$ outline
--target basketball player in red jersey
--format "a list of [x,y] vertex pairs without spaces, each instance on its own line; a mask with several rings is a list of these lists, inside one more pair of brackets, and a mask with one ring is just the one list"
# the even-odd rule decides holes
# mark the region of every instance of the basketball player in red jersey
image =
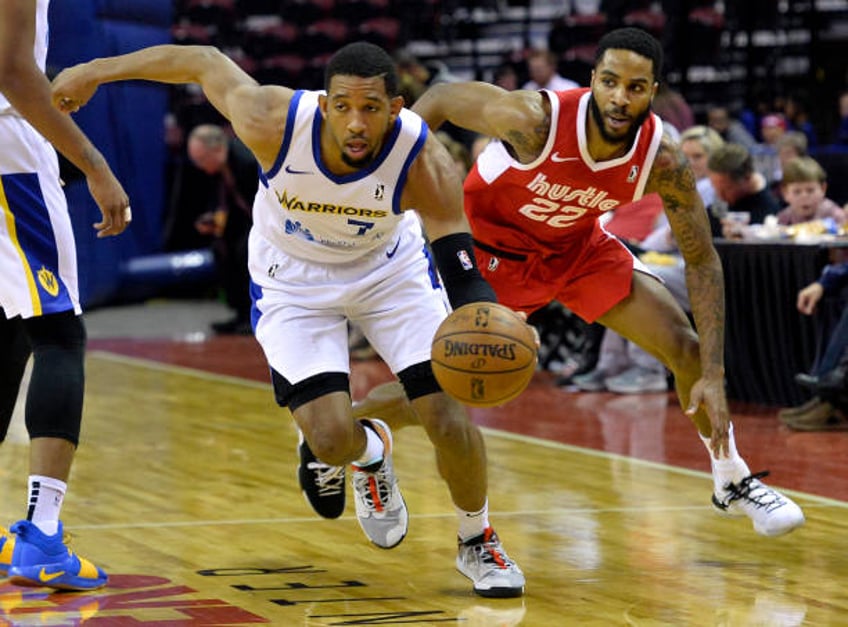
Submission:
[[[711,456],[714,481],[713,505],[724,514],[750,517],[758,534],[778,536],[802,525],[805,517],[796,503],[759,481],[763,473],[752,474],[736,449],[724,386],[724,305],[722,272],[694,176],[681,150],[663,133],[661,120],[650,111],[662,67],[662,48],[657,40],[640,29],[624,28],[610,32],[599,41],[590,88],[564,91],[506,91],[491,84],[478,82],[440,84],[427,91],[412,107],[435,129],[447,121],[495,139],[481,155],[465,182],[465,207],[472,227],[479,266],[503,305],[529,313],[556,300],[589,322],[598,321],[656,356],[673,372],[681,404],[696,426]],[[658,193],[686,264],[687,284],[700,341],[679,305],[660,281],[650,275],[616,238],[605,232],[597,217],[653,191]]]

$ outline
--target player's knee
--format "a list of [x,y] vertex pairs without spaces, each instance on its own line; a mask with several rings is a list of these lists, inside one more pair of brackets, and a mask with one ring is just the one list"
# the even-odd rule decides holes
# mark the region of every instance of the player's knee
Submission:
[[348,375],[342,372],[322,373],[293,384],[272,368],[272,379],[276,401],[280,406],[289,408],[294,415],[313,454],[323,462],[332,465],[341,465],[350,461],[355,456],[354,443],[354,423],[349,412],[334,411],[332,405],[323,405],[321,399],[333,393],[342,392],[349,394],[350,383]]
[[310,448],[315,456],[323,462],[333,466],[341,466],[351,462],[356,457],[356,452],[352,446],[352,427],[344,429],[322,429],[311,432],[306,438]]
[[32,348],[34,358],[25,418],[26,426],[31,438],[48,437],[65,439],[76,446],[79,441],[82,412],[84,385],[84,358],[86,334],[82,320],[71,311],[24,320],[25,325]]
[[34,354],[43,349],[69,349],[79,351],[84,349],[86,342],[86,330],[81,318],[72,311],[57,313],[25,319],[24,323]]

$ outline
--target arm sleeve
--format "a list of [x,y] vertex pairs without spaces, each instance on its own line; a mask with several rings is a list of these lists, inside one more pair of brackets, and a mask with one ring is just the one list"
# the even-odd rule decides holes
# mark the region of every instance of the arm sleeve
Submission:
[[431,246],[436,264],[450,302],[454,309],[472,302],[497,302],[497,298],[491,285],[482,277],[477,266],[473,250],[472,239],[470,233],[453,233],[432,241]]

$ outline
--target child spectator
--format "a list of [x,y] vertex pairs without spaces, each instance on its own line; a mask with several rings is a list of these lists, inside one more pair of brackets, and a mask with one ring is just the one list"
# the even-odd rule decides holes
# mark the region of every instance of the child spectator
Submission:
[[778,224],[791,225],[818,219],[832,218],[839,226],[846,221],[845,211],[825,196],[827,187],[826,174],[822,167],[812,157],[798,157],[788,162],[785,167],[781,185],[781,195],[789,205],[777,214]]

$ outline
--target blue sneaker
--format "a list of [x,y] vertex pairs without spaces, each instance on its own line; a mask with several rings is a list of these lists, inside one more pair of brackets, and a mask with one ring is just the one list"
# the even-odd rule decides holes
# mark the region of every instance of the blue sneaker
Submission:
[[5,577],[7,574],[10,566],[15,544],[15,538],[4,527],[0,527],[0,577]]
[[27,586],[42,586],[66,590],[92,590],[100,588],[107,583],[108,577],[105,572],[84,558],[78,556],[64,544],[62,522],[54,536],[46,536],[35,524],[23,519],[12,526],[11,531],[16,534],[15,547],[8,573],[12,584]]

